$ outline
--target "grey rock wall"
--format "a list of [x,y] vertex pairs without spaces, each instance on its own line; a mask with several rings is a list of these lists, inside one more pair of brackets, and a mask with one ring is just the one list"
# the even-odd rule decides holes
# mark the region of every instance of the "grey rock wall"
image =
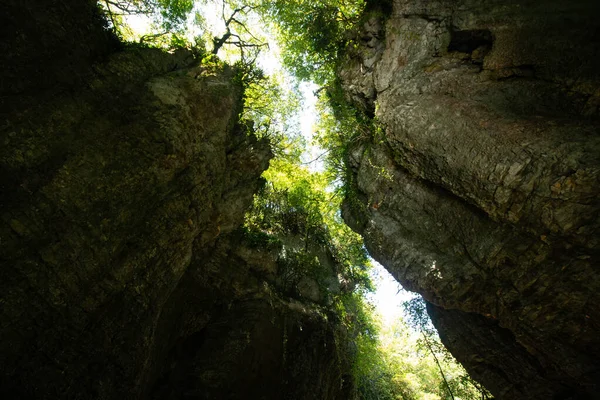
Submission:
[[[338,73],[348,99],[377,118],[383,129],[371,139],[352,146],[347,162],[353,171],[354,196],[346,200],[344,216],[347,222],[364,236],[370,252],[407,288],[420,293],[435,306],[441,338],[458,359],[499,398],[559,398],[595,396],[600,378],[600,324],[598,258],[598,234],[600,202],[600,141],[598,120],[600,56],[596,1],[464,1],[394,1],[392,14],[385,20],[376,13],[362,27],[359,51],[350,51]],[[465,339],[462,344],[443,338],[456,337],[464,330],[484,336],[487,330],[505,338],[491,354],[490,342]],[[516,352],[523,369],[515,371]],[[487,326],[478,331],[483,318]],[[445,313],[462,317],[442,317]]]

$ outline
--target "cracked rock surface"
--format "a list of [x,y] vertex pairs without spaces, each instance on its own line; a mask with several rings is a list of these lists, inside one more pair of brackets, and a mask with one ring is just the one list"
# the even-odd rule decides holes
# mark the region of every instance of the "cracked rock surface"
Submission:
[[365,237],[369,251],[408,289],[421,293],[431,305],[430,312],[444,342],[463,365],[499,398],[584,398],[597,396],[600,377],[600,287],[599,262],[600,158],[599,112],[600,96],[600,39],[597,19],[598,3],[590,1],[395,1],[386,21],[376,12],[364,25],[358,50],[349,52],[338,74],[348,99],[381,122],[382,132],[351,146],[347,161],[353,172],[354,195],[345,200],[344,219]]

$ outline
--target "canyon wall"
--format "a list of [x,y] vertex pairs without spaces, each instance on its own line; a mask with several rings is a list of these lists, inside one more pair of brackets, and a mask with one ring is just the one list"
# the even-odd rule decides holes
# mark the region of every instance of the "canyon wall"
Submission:
[[372,10],[356,39],[359,48],[348,51],[337,73],[348,100],[374,118],[381,129],[369,137],[357,137],[349,147],[347,161],[351,174],[352,191],[344,203],[344,219],[365,238],[370,253],[390,271],[405,288],[420,293],[429,303],[429,312],[445,344],[461,363],[500,399],[597,398],[600,388],[600,276],[598,272],[600,189],[600,30],[597,18],[599,5],[593,1],[420,1],[396,0],[392,2],[371,2]]
[[0,396],[4,399],[244,399],[350,399],[352,391],[343,329],[328,317],[326,306],[302,296],[283,296],[276,286],[279,272],[277,249],[256,245],[239,229],[272,155],[268,141],[257,139],[239,120],[243,90],[238,71],[230,67],[202,66],[189,50],[170,52],[120,44],[104,26],[94,1],[3,1],[1,47],[0,216]]

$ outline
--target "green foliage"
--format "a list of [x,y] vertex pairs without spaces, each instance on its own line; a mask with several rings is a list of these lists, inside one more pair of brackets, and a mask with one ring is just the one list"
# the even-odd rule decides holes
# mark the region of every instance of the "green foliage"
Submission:
[[[375,316],[374,311],[367,306],[364,310],[373,325],[367,331],[375,332],[375,336],[361,335],[357,336],[354,360],[354,374],[360,400],[441,400],[451,399],[444,381],[441,376],[435,359],[429,351],[424,347],[420,332],[416,331],[400,318],[389,324],[382,324]],[[440,357],[439,360],[455,399],[467,400],[488,398],[479,385],[471,380],[462,367],[452,359]]]
[[376,120],[365,113],[348,103],[338,82],[333,82],[325,93],[320,96],[318,105],[319,120],[315,137],[315,143],[320,147],[326,150],[324,161],[325,166],[332,179],[341,181],[346,189],[350,188],[348,184],[349,172],[346,166],[346,162],[348,150],[353,144],[370,139],[381,130]]
[[194,2],[193,0],[157,0],[157,8],[160,13],[162,26],[165,31],[169,31],[178,30],[185,21],[193,8]]
[[[251,13],[254,7],[236,0],[98,0],[99,4],[116,32],[124,41],[136,41],[167,49],[181,47],[192,47],[210,51],[215,55],[220,54],[231,63],[241,61],[247,69],[254,65],[261,49],[269,47],[266,41],[261,38],[259,33],[250,30],[260,31],[259,27],[251,27],[249,18],[256,15]],[[212,27],[215,31],[209,32],[207,19],[198,10],[193,14],[194,6],[206,13],[216,14],[220,20],[210,19],[211,24],[222,25]],[[143,34],[133,30],[132,25],[148,33]],[[210,50],[206,49],[209,44]]]
[[144,16],[151,19],[155,25],[157,31],[168,33],[181,32],[184,28],[184,24],[194,5],[194,0],[99,0],[99,3],[106,14],[114,29],[121,35],[129,33],[126,23],[125,18],[132,16]]
[[352,293],[341,298],[338,309],[346,328],[353,339],[354,349],[352,364],[352,372],[360,399],[367,400],[388,400],[396,399],[391,377],[391,371],[380,348],[379,326],[374,307],[366,301],[364,296],[358,293]]
[[[378,327],[373,308],[365,299],[365,293],[373,289],[368,273],[369,260],[361,239],[344,224],[338,211],[340,199],[338,193],[331,188],[327,173],[312,172],[298,164],[298,157],[290,155],[272,160],[271,166],[264,176],[268,181],[262,192],[256,195],[253,209],[246,215],[246,229],[250,232],[259,232],[263,236],[280,239],[281,247],[279,269],[281,288],[284,293],[292,294],[294,287],[304,275],[322,284],[321,289],[325,289],[324,280],[332,274],[317,253],[325,253],[334,264],[342,286],[339,292],[329,293],[329,299],[333,307],[335,319],[345,328],[344,347],[349,343],[352,349],[350,359],[354,379],[362,399],[395,399],[392,394],[398,392],[391,389],[392,376],[378,347]],[[289,246],[290,237],[299,239],[294,246]]]
[[265,250],[278,249],[282,248],[282,243],[280,239],[273,235],[254,229],[249,229],[247,226],[243,226],[241,229],[243,235],[245,239],[245,243],[251,247]]
[[298,78],[306,80],[311,79],[321,85],[333,80],[334,70],[339,54],[345,46],[348,40],[348,33],[358,22],[365,5],[364,0],[283,0],[267,1],[261,0],[254,2],[264,18],[274,23],[277,38],[282,48],[282,61]]
[[[286,256],[293,259],[292,265],[298,265],[303,260],[310,265],[306,270],[316,271],[312,263],[316,252],[325,253],[335,266],[344,286],[349,290],[368,290],[372,288],[368,274],[369,262],[367,254],[360,237],[344,224],[338,212],[340,199],[336,192],[329,189],[326,174],[313,172],[299,165],[294,152],[290,152],[287,158],[281,157],[272,161],[270,169],[263,174],[268,183],[260,194],[256,195],[253,209],[246,215],[246,228],[263,232],[280,237],[296,237],[302,243],[300,247],[287,252]],[[302,258],[298,255],[299,251],[307,257]]]
[[438,381],[437,390],[438,396],[443,399],[482,399],[491,398],[490,393],[482,386],[472,379],[464,369],[453,357],[441,342],[433,325],[427,314],[425,301],[420,297],[416,297],[408,301],[403,304],[407,318],[408,323],[415,331],[420,333],[420,337],[416,342],[417,349],[422,352],[424,356],[430,356],[434,361],[437,368],[437,374],[438,378],[433,377],[432,381]]
[[276,157],[291,157],[299,161],[299,153],[303,145],[302,138],[299,134],[299,121],[297,116],[301,105],[301,95],[296,86],[291,84],[282,74],[275,74],[268,77],[263,76],[262,71],[245,80],[244,109],[241,120],[251,121],[253,132],[260,138],[268,138],[271,143]]
[[256,15],[252,12],[256,7],[251,4],[252,0],[248,1],[228,0],[220,0],[221,5],[220,16],[225,31],[212,37],[212,53],[217,55],[223,47],[226,51],[226,59],[230,55],[232,49],[236,50],[241,62],[247,65],[254,64],[262,49],[268,48],[268,44],[261,36],[261,31],[260,27],[251,25]]
[[[436,350],[437,360],[424,343],[421,333],[416,331],[400,318],[390,324],[382,324],[371,305],[366,302],[364,297],[353,293],[340,298],[339,314],[352,338],[354,346],[353,363],[353,374],[359,397],[363,400],[444,400],[452,398],[466,400],[487,398],[479,385],[472,380],[460,365],[448,355],[443,355],[443,347],[435,334],[428,339],[439,342]],[[420,322],[431,325],[425,313]],[[440,374],[440,367],[445,372],[446,380]],[[451,396],[446,381],[451,389]]]

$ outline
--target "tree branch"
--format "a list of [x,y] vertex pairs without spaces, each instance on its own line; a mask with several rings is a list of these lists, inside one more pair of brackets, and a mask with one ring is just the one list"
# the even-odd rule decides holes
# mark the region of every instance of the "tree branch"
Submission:
[[[268,43],[254,43],[243,40],[240,36],[232,31],[232,23],[234,23],[241,27],[244,31],[250,35],[251,39],[259,42],[258,38],[253,35],[244,23],[237,19],[236,20],[236,15],[240,14],[244,14],[248,11],[255,9],[257,7],[246,5],[234,9],[228,18],[225,15],[225,10],[226,0],[222,0],[222,19],[225,25],[226,31],[220,38],[216,37],[213,38],[213,47],[212,54],[216,55],[225,44],[237,46],[240,51],[243,62],[245,62],[244,48],[259,48],[264,46],[268,47]],[[237,41],[230,40],[233,36]],[[256,60],[255,56],[252,62]]]
[[113,14],[110,8],[110,6],[108,0],[104,0],[106,5],[107,11],[108,14],[114,29],[115,29],[116,32],[116,28],[117,29],[115,21],[113,17]]
[[440,363],[426,335],[422,329],[421,332],[424,338],[426,344],[431,354],[432,354],[437,365],[444,382],[447,389],[452,399],[453,400],[454,400],[454,396],[452,391],[446,378]]

